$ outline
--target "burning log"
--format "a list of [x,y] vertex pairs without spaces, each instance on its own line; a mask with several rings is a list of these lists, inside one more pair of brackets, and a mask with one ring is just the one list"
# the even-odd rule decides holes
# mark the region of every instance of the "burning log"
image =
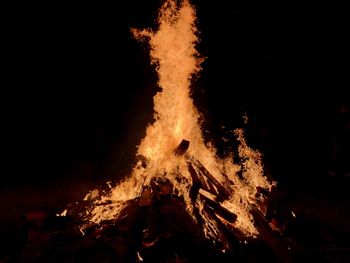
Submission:
[[214,186],[210,181],[206,181],[207,184],[209,188],[209,192],[215,195],[219,195],[218,191],[217,190]]
[[188,170],[191,176],[192,180],[192,186],[191,186],[189,194],[192,201],[193,203],[196,199],[199,191],[202,186],[202,184],[195,170],[191,164],[192,163],[189,163]]
[[222,206],[215,200],[215,196],[212,195],[212,194],[201,189],[199,191],[200,196],[205,200],[209,207],[211,207],[214,211],[217,214],[226,220],[231,223],[233,223],[236,221],[237,217],[237,215],[236,215],[227,209]]
[[180,156],[184,155],[189,147],[190,142],[184,139],[181,142],[174,151],[174,153],[175,155]]
[[257,207],[253,206],[251,208],[251,212],[253,216],[256,226],[261,236],[265,242],[270,248],[274,253],[277,259],[281,262],[285,262],[287,263],[292,262],[290,252],[285,244],[284,240],[274,231],[271,228],[269,224],[265,219],[265,218],[262,214]]
[[193,160],[194,164],[202,174],[216,187],[219,193],[218,194],[219,197],[224,199],[228,199],[230,197],[230,193],[227,191],[225,187],[221,185],[222,184],[218,182],[213,175],[211,175],[209,171],[200,163],[201,162],[193,157],[191,159]]
[[220,250],[224,249],[225,250],[230,248],[230,246],[227,237],[224,233],[225,227],[221,224],[220,220],[217,215],[216,211],[210,206],[206,205],[203,210],[207,218],[211,220],[211,221],[215,221],[220,230],[219,229],[218,237],[216,245],[216,247],[220,249]]
[[150,206],[152,202],[151,198],[152,200],[152,196],[151,189],[149,187],[145,187],[145,188],[142,193],[138,203],[140,207],[149,206]]
[[104,206],[112,204],[114,202],[111,200],[106,200],[105,202],[101,202],[96,204],[96,206]]
[[189,163],[188,166],[188,170],[191,176],[193,184],[194,185],[198,184],[198,185],[202,186],[202,182],[199,177],[197,173],[193,167],[191,163]]
[[202,177],[200,177],[196,171],[191,163],[188,163],[188,170],[192,178],[192,186],[191,190],[193,193],[191,194],[197,196],[199,189],[201,188],[208,192],[209,192],[215,195],[218,195],[218,193],[214,187],[210,184],[210,187],[207,181]]

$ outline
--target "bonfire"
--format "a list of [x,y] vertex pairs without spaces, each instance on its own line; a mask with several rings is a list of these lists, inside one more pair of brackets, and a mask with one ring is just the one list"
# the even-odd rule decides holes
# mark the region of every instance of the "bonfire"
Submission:
[[[180,204],[194,225],[198,226],[203,236],[214,244],[221,244],[223,250],[231,248],[224,231],[251,238],[259,236],[260,230],[257,221],[262,220],[266,209],[266,200],[274,184],[265,177],[260,153],[247,145],[243,129],[236,129],[234,132],[239,143],[238,152],[240,163],[234,163],[232,154],[224,159],[217,156],[216,149],[209,143],[205,143],[201,128],[200,114],[194,105],[190,88],[194,76],[200,72],[203,59],[196,49],[198,42],[196,23],[196,13],[193,5],[188,1],[166,0],[159,10],[157,29],[130,29],[134,38],[149,46],[151,60],[157,71],[160,90],[154,97],[154,123],[147,126],[146,135],[138,146],[136,161],[131,173],[122,181],[105,192],[95,190],[86,195],[86,200],[93,200],[83,217],[88,224],[101,225],[113,223],[117,225],[123,218],[130,216],[130,206],[136,206],[143,210],[146,215],[154,206],[167,200],[176,200],[176,204]],[[145,247],[152,246],[158,238],[148,239],[151,229],[143,229]]]

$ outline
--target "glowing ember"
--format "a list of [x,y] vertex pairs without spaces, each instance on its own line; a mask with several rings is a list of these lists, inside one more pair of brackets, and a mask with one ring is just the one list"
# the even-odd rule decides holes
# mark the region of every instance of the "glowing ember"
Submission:
[[[195,48],[197,41],[195,22],[196,18],[193,6],[186,0],[179,4],[174,0],[167,0],[160,9],[158,19],[159,27],[157,31],[131,29],[136,39],[147,41],[150,47],[150,55],[158,73],[161,90],[154,97],[155,122],[147,128],[146,135],[139,146],[137,154],[143,158],[135,166],[131,175],[118,185],[111,189],[109,193],[98,197],[93,208],[88,215],[88,219],[93,222],[98,223],[105,220],[118,218],[122,209],[132,200],[139,198],[145,189],[152,189],[152,181],[159,179],[170,181],[174,189],[173,193],[183,198],[187,211],[196,223],[201,216],[205,236],[214,240],[220,240],[220,232],[216,223],[205,208],[206,203],[218,196],[215,201],[223,213],[216,216],[226,224],[230,224],[249,237],[259,234],[253,223],[253,218],[250,212],[252,204],[258,206],[263,201],[263,197],[257,197],[257,186],[270,192],[272,184],[264,177],[260,154],[247,146],[242,130],[236,130],[236,134],[240,143],[239,149],[239,157],[243,160],[241,164],[234,164],[232,158],[221,159],[216,156],[216,150],[211,146],[205,144],[200,128],[199,115],[190,96],[190,88],[191,77],[200,71],[201,58]],[[200,192],[191,197],[191,190],[194,184],[194,178],[197,174],[209,180],[208,186],[204,187],[205,181]],[[182,140],[190,141],[188,148],[182,150],[181,154],[174,154],[174,150]],[[226,220],[223,215],[231,212],[237,216],[233,223]],[[95,198],[98,192],[91,192],[87,198]]]

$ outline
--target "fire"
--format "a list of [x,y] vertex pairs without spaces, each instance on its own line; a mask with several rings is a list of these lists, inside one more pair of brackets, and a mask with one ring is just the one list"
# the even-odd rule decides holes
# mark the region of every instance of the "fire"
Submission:
[[[232,158],[220,159],[216,154],[216,150],[210,145],[206,145],[202,135],[200,123],[200,116],[193,103],[190,91],[191,78],[201,70],[201,64],[203,60],[195,48],[198,41],[195,10],[188,0],[183,0],[179,5],[177,0],[167,0],[160,9],[158,19],[158,29],[154,31],[150,29],[132,29],[132,33],[137,40],[145,41],[149,44],[152,63],[156,68],[159,77],[158,84],[161,89],[154,97],[154,116],[155,122],[147,127],[146,135],[138,147],[138,155],[143,157],[133,168],[132,174],[113,188],[106,194],[99,197],[95,204],[109,203],[105,205],[95,205],[88,215],[88,219],[93,222],[98,223],[105,220],[118,218],[122,209],[126,206],[128,201],[140,198],[144,188],[151,185],[153,179],[160,178],[170,180],[178,196],[182,197],[185,203],[187,212],[192,216],[195,222],[200,215],[204,222],[204,235],[214,240],[220,239],[220,235],[217,224],[208,214],[204,208],[206,202],[201,198],[191,199],[190,191],[194,182],[190,170],[193,169],[194,173],[205,174],[214,178],[214,192],[227,192],[224,199],[217,202],[223,207],[238,216],[233,225],[247,236],[254,236],[258,234],[250,210],[252,205],[258,205],[260,200],[256,198],[257,186],[271,191],[272,184],[264,176],[260,153],[249,148],[244,138],[243,130],[235,130],[236,134],[240,143],[239,149],[239,157],[243,160],[241,164],[235,164]],[[189,147],[185,154],[180,155],[174,154],[174,150],[183,139],[190,142]]]

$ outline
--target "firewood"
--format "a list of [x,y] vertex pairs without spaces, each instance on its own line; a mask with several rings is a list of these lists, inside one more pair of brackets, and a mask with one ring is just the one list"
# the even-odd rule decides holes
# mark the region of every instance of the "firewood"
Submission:
[[217,190],[213,184],[209,181],[206,181],[207,184],[209,188],[209,192],[215,195],[219,195],[218,191]]
[[210,193],[205,191],[202,189],[200,189],[199,192],[200,195],[215,212],[226,220],[231,223],[233,223],[236,221],[237,217],[237,216],[226,208],[221,205],[216,201],[215,196]]
[[281,236],[279,236],[276,232],[272,230],[269,224],[265,219],[261,212],[260,212],[258,208],[252,205],[251,208],[251,213],[253,216],[255,224],[261,236],[267,245],[268,245],[275,255],[279,262],[288,262],[286,263],[292,262],[291,257],[290,251],[289,251],[287,246]]
[[228,241],[227,236],[223,233],[226,231],[224,231],[225,229],[221,223],[219,217],[218,219],[217,214],[215,210],[211,207],[207,205],[208,206],[204,206],[204,212],[208,218],[209,220],[214,221],[216,222],[217,226],[219,229],[219,233],[217,233],[219,239],[219,243],[216,243],[216,245],[220,250],[224,249],[225,250],[230,248],[230,245]]
[[206,181],[203,177],[198,174],[190,161],[188,164],[188,170],[192,178],[192,189],[196,189],[196,193],[198,194],[198,190],[201,188],[215,195],[219,194],[211,183]]
[[209,171],[200,163],[201,162],[193,157],[192,158],[194,164],[203,175],[218,189],[219,195],[220,198],[227,199],[231,196],[230,195],[229,191],[227,191],[225,187],[221,185],[222,184],[218,182],[213,175],[211,175]]
[[145,188],[142,193],[138,203],[140,207],[149,206],[150,206],[152,202],[152,198],[151,189],[149,187],[145,187]]
[[190,189],[190,194],[189,192],[190,197],[193,202],[195,201],[198,195],[199,190],[202,186],[202,184],[195,170],[191,164],[192,163],[189,163],[188,168],[189,173],[190,173],[192,180],[192,185]]
[[174,151],[174,153],[175,155],[180,156],[184,155],[189,147],[190,142],[184,139],[181,142]]

